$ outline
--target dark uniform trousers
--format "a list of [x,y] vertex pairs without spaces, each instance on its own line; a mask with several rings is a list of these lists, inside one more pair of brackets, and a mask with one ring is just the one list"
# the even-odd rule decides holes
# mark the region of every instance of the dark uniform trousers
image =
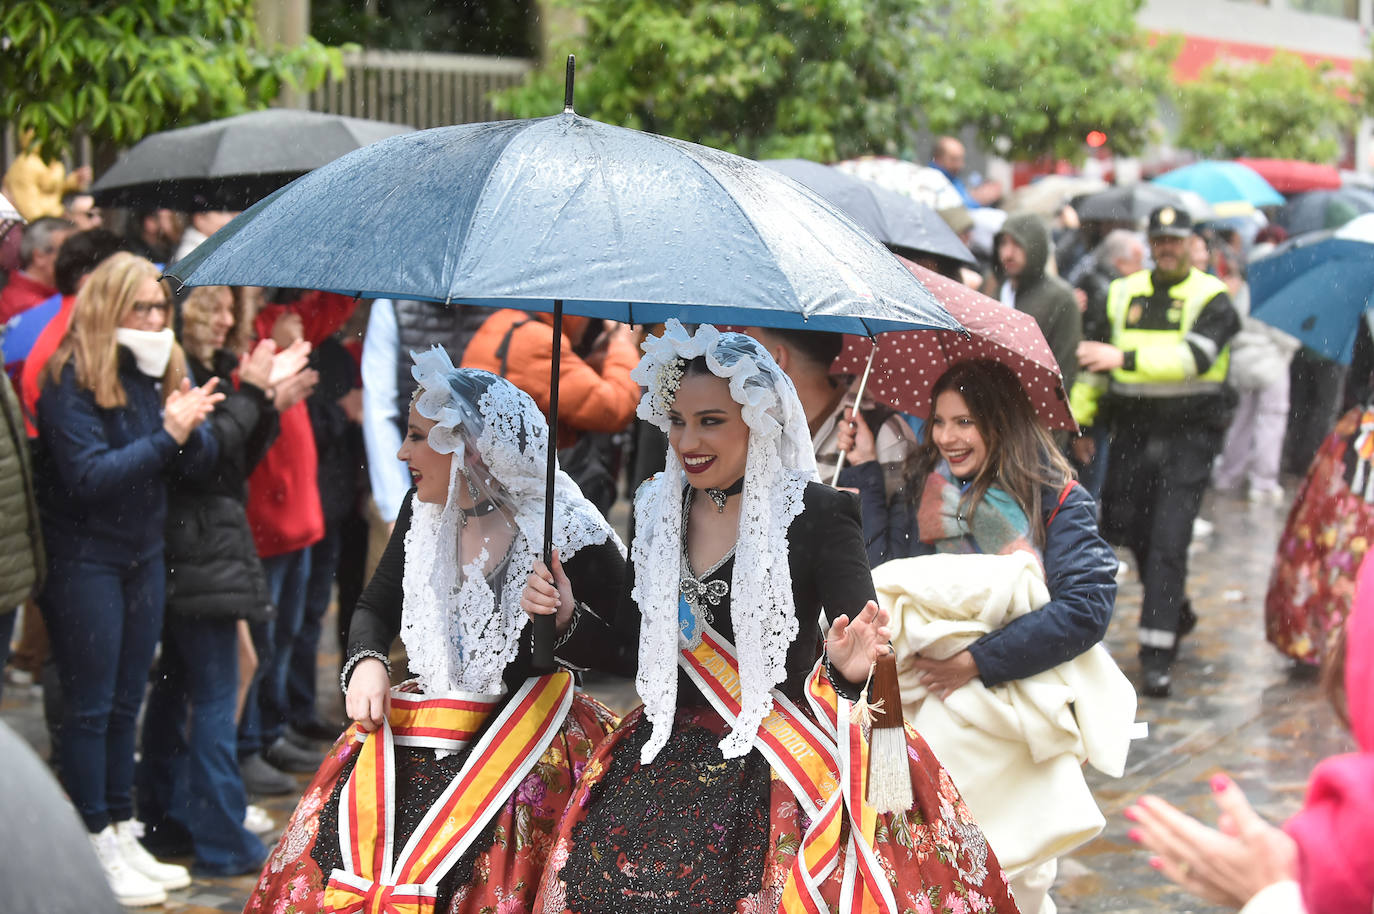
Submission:
[[1102,530],[1108,541],[1132,550],[1144,589],[1140,626],[1140,647],[1174,650],[1185,602],[1189,544],[1204,492],[1208,485],[1212,464],[1224,441],[1225,429],[1206,423],[1154,422],[1136,421],[1115,424],[1104,491]]

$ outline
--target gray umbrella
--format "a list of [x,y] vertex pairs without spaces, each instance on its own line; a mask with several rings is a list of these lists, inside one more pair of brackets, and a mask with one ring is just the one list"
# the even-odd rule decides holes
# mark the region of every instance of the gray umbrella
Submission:
[[300,110],[268,109],[150,135],[135,145],[91,187],[99,206],[139,208],[166,208],[184,211],[242,210],[306,173],[360,147],[394,135],[412,132],[413,128],[403,125]]
[[946,222],[932,208],[921,202],[825,165],[804,159],[775,159],[761,161],[764,165],[789,177],[810,189],[838,208],[890,249],[909,258],[929,254],[977,267],[977,260]]
[[1154,209],[1163,206],[1172,206],[1188,212],[1195,221],[1204,221],[1214,217],[1211,207],[1196,194],[1180,191],[1150,183],[1138,183],[1133,185],[1116,187],[1082,198],[1074,207],[1082,221],[1135,222],[1146,220]]
[[0,817],[10,834],[4,854],[0,854],[0,886],[4,886],[4,910],[42,912],[53,914],[122,914],[125,910],[114,900],[85,828],[45,764],[39,759],[28,744],[6,724],[0,721],[0,756],[6,760],[0,767]]
[[[863,334],[923,327],[959,329],[959,325],[892,254],[819,196],[756,162],[703,146],[592,121],[572,112],[571,57],[564,114],[547,118],[443,127],[383,140],[311,172],[244,212],[166,272],[187,285],[262,285],[328,290],[372,298],[410,298],[552,312],[556,340],[563,312],[638,324],[668,320],[825,330]],[[552,669],[552,616],[535,633],[535,668]],[[550,440],[557,440],[558,346],[554,346],[550,387]],[[551,544],[554,462],[549,461],[545,549]]]

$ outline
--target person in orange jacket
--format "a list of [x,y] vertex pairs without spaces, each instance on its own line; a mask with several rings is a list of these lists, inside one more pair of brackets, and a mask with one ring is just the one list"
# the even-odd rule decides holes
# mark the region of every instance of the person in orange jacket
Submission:
[[[589,353],[580,345],[594,322],[589,318],[564,315],[561,340],[558,442],[560,448],[574,445],[583,432],[619,432],[633,419],[640,396],[639,384],[630,379],[630,372],[639,361],[636,333],[630,325],[613,324],[593,344]],[[470,342],[462,358],[463,368],[480,368],[505,377],[530,395],[547,417],[550,398],[550,369],[553,352],[552,315],[503,309],[490,316]]]

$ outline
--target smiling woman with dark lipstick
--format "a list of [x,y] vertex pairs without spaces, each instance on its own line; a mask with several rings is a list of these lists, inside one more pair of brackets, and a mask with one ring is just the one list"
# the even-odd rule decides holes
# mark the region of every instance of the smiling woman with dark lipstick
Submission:
[[[559,829],[534,910],[549,912],[652,914],[668,911],[800,910],[786,899],[809,881],[818,908],[837,911],[841,894],[855,890],[860,853],[881,861],[882,887],[896,910],[916,909],[927,899],[958,896],[979,912],[1014,911],[1003,875],[935,757],[916,736],[895,765],[907,764],[915,799],[866,832],[842,849],[836,837],[829,867],[813,866],[798,849],[823,841],[816,797],[832,797],[851,769],[826,747],[831,738],[850,740],[851,716],[840,695],[856,701],[874,661],[889,654],[887,615],[875,602],[855,499],[820,483],[805,412],[792,382],[765,347],[750,337],[702,325],[692,334],[672,319],[661,336],[644,341],[645,357],[630,376],[647,388],[637,413],[669,437],[664,471],[639,486],[629,588],[615,604],[588,603],[627,647],[637,647],[634,669],[606,670],[634,675],[643,706],[630,713],[588,764]],[[595,669],[607,633],[573,625],[580,593],[555,564],[551,571],[538,564],[525,589],[525,611],[554,617],[565,639],[558,657]],[[789,771],[824,764],[826,773],[812,793]]]

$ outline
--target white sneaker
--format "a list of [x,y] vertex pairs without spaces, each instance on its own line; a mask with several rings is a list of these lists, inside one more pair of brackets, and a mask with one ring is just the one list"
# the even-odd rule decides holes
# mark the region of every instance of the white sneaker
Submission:
[[1214,533],[1214,525],[1210,522],[1198,516],[1193,523],[1192,534],[1194,538],[1204,538],[1210,536]]
[[265,835],[275,829],[275,823],[266,810],[256,804],[247,804],[243,825],[245,829],[257,835]]
[[163,863],[155,859],[143,846],[139,840],[144,834],[143,822],[131,819],[117,823],[114,827],[120,852],[130,867],[142,876],[165,889],[178,889],[188,887],[191,882],[189,871],[183,866]]
[[117,901],[122,905],[138,907],[164,904],[167,899],[166,892],[162,887],[133,869],[124,857],[120,847],[120,841],[113,826],[107,826],[103,831],[89,835],[93,848],[102,868],[108,884]]

